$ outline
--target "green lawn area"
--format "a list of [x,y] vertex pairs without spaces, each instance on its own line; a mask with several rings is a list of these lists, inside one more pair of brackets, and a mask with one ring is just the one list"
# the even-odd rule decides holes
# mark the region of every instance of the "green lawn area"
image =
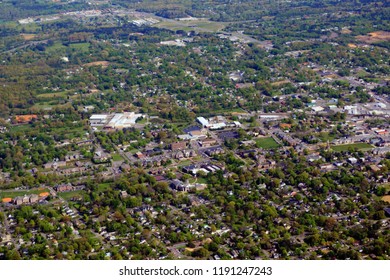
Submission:
[[85,193],[85,191],[81,190],[76,190],[78,191],[74,191],[58,193],[56,194],[66,200],[69,200],[73,198],[74,197],[82,197]]
[[62,51],[65,52],[66,48],[62,43],[58,42],[52,45],[53,46],[49,46],[46,48],[46,52],[51,53],[58,53]]
[[198,177],[196,183],[201,184],[207,184],[207,179],[200,177]]
[[352,144],[348,144],[332,146],[331,148],[335,151],[349,151],[352,147],[352,149],[363,150],[368,150],[373,148],[373,146],[369,144],[365,143],[356,143]]
[[91,43],[73,43],[75,44],[70,44],[69,46],[70,48],[74,48],[78,50],[80,50],[84,52],[87,52],[89,50],[90,44]]
[[113,161],[123,161],[123,160],[122,156],[116,153],[112,154],[112,157]]
[[35,104],[30,108],[33,110],[50,110],[56,108],[67,108],[71,107],[71,103],[69,102],[68,102],[64,104],[59,104],[59,102],[55,100],[54,100],[50,102],[39,102]]
[[0,191],[0,199],[3,198],[8,197],[13,198],[19,196],[29,195],[34,194],[38,194],[44,192],[49,192],[49,190],[45,188],[46,189],[41,189],[23,190],[18,191],[16,190],[9,190]]
[[84,127],[80,126],[81,127],[75,127],[71,128],[61,127],[52,128],[50,133],[48,134],[57,135],[62,135],[67,138],[71,139],[85,136],[85,132]]
[[331,141],[335,139],[335,136],[331,135],[329,134],[331,133],[326,132],[322,132],[316,135],[314,136],[316,136],[323,142]]
[[193,162],[190,160],[182,160],[184,161],[179,161],[178,165],[176,166],[181,167],[188,165],[189,165]]
[[144,118],[139,121],[136,122],[139,124],[144,124],[148,123],[148,122],[147,118]]
[[11,126],[10,128],[10,132],[12,133],[21,132],[25,132],[33,128],[32,127],[30,124],[26,124],[24,125],[19,125]]
[[256,142],[256,146],[260,148],[267,149],[274,149],[280,147],[280,145],[271,137],[267,137],[265,138],[260,138],[255,140]]
[[110,188],[111,184],[109,183],[102,183],[97,186],[97,191],[100,193],[107,191]]

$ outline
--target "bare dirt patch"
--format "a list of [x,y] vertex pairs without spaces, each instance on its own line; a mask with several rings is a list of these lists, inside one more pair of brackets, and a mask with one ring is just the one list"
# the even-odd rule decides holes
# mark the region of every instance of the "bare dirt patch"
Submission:
[[385,195],[387,196],[383,196],[382,199],[384,201],[390,203],[390,195]]
[[378,31],[374,32],[368,33],[368,35],[364,35],[356,36],[356,39],[365,43],[370,44],[385,41],[390,41],[390,32],[384,31]]
[[292,82],[289,80],[283,80],[281,81],[273,82],[272,85],[275,86],[279,86],[290,83]]
[[353,44],[348,44],[348,47],[351,48],[357,48],[357,45]]
[[353,32],[351,30],[347,28],[343,28],[341,31],[341,34],[349,34]]
[[110,64],[110,62],[106,61],[97,61],[95,62],[87,63],[82,66],[84,66],[88,67],[93,66],[97,66],[108,67]]
[[24,40],[29,41],[27,40],[32,40],[36,38],[36,35],[34,34],[20,34],[20,35]]

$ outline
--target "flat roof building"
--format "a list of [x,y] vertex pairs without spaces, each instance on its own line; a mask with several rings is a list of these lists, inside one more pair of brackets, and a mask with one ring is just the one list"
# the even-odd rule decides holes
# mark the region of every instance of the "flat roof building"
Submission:
[[203,127],[205,127],[209,126],[209,121],[207,120],[203,117],[198,117],[197,120],[200,124],[202,124]]

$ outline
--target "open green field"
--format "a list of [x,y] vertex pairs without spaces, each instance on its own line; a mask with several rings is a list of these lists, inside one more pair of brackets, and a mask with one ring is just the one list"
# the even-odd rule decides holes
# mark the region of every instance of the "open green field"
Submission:
[[113,153],[115,154],[112,154],[112,157],[113,161],[123,161],[123,159],[121,155],[117,153]]
[[81,137],[85,136],[85,132],[86,132],[82,126],[78,127],[60,127],[52,128],[50,132],[50,134],[57,135],[64,135],[64,137],[71,139],[78,138],[76,137]]
[[76,190],[78,191],[73,191],[67,192],[57,193],[57,195],[66,200],[69,200],[75,197],[82,197],[85,193],[85,191],[81,190]]
[[50,102],[39,102],[35,104],[31,107],[31,110],[51,110],[55,108],[67,108],[71,107],[71,103],[69,102],[63,104],[59,104],[59,102],[55,100],[54,100]]
[[79,50],[85,52],[89,50],[90,44],[91,43],[73,43],[75,44],[70,44],[69,47],[72,48],[76,48],[74,49]]
[[44,189],[40,189],[24,190],[19,190],[21,191],[15,190],[9,190],[0,191],[0,199],[7,197],[12,198],[14,198],[18,196],[22,196],[26,195],[37,194],[44,192],[49,192],[49,190],[45,188]]
[[264,138],[260,138],[255,140],[256,142],[256,146],[260,148],[267,149],[275,149],[281,146],[271,137],[266,137]]
[[180,167],[181,167],[192,164],[192,161],[190,160],[184,160],[182,161],[178,161],[178,162],[177,166]]
[[332,146],[331,148],[335,151],[348,151],[351,149],[364,150],[368,150],[373,148],[373,146],[369,144],[365,143],[355,143],[353,144],[348,144]]
[[106,191],[110,188],[111,184],[109,183],[102,183],[98,185],[97,188],[98,192],[101,193]]
[[23,125],[15,125],[10,127],[10,131],[11,133],[24,132],[28,131],[33,127],[29,124],[25,124]]
[[46,48],[46,52],[49,53],[54,53],[65,52],[66,48],[67,47],[62,44],[63,43],[58,42],[52,45],[53,46],[49,46]]

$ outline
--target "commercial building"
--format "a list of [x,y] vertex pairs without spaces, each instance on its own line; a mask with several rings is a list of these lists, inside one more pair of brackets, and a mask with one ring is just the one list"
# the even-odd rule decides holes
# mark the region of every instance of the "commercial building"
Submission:
[[133,112],[123,112],[125,113],[105,114],[95,114],[91,116],[89,120],[92,127],[98,127],[100,126],[106,128],[117,129],[121,129],[125,128],[132,127],[135,125],[138,118],[145,117],[145,115],[141,114],[137,114]]

